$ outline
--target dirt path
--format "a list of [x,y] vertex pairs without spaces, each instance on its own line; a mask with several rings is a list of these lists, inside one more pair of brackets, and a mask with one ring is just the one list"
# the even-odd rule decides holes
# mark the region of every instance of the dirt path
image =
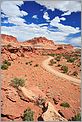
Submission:
[[66,79],[73,82],[74,83],[78,85],[81,83],[81,80],[74,78],[65,74],[61,73],[56,70],[55,70],[50,66],[48,65],[50,60],[54,58],[53,57],[49,57],[49,58],[43,61],[42,64],[43,68],[44,68],[48,71],[59,77]]

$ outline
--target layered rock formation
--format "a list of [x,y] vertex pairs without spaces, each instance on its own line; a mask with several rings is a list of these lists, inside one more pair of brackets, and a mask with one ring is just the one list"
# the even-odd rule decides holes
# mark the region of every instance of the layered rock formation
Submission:
[[3,34],[1,35],[2,39],[2,52],[3,54],[5,50],[9,51],[11,53],[18,53],[16,52],[21,53],[30,52],[40,55],[38,54],[43,54],[58,53],[56,54],[65,53],[70,51],[74,51],[74,47],[71,45],[60,45],[55,43],[51,40],[46,39],[48,38],[42,37],[34,38],[34,39],[23,42],[18,42],[16,38],[15,37]]

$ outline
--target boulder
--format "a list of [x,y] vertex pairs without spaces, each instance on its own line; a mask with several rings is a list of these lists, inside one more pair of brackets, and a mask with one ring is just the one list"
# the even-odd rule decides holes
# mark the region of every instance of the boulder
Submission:
[[13,102],[15,102],[19,99],[16,98],[18,98],[18,94],[14,88],[8,88],[6,92],[6,98]]
[[10,56],[11,60],[16,60],[17,59],[17,55],[12,53],[11,54]]
[[55,96],[53,99],[55,105],[56,104],[57,105],[60,101],[60,97],[59,96]]
[[42,117],[44,121],[68,121],[60,115],[57,111],[55,107],[53,106],[51,102],[48,102],[48,108],[46,112],[42,114]]
[[72,118],[73,116],[74,118],[74,113],[71,108],[67,108],[57,111],[68,120]]

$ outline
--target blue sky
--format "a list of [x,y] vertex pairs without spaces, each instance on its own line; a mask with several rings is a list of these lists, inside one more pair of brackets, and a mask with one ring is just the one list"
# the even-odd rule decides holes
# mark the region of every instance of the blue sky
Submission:
[[31,39],[35,37],[38,37],[43,36],[54,41],[58,43],[67,43],[71,44],[75,46],[81,46],[81,4],[80,0],[74,1],[53,0],[51,1],[42,0],[28,1],[15,1],[11,0],[13,1],[6,1],[2,2],[1,7],[1,25],[2,25],[1,29],[1,33],[11,35],[17,37],[17,38],[19,41],[23,41]]

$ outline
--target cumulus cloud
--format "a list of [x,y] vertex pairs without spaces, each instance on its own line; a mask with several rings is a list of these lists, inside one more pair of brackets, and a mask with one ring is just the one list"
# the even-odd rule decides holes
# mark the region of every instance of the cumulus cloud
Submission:
[[23,22],[25,22],[25,20],[21,18],[17,17],[13,17],[15,18],[12,17],[10,18],[8,18],[8,22],[16,25],[27,25]]
[[31,18],[37,19],[38,18],[37,15],[33,15],[33,17]]
[[43,16],[44,19],[49,20],[50,19],[48,13],[49,12],[45,12]]
[[58,28],[59,30],[63,32],[69,34],[67,35],[72,34],[74,34],[80,32],[80,29],[79,28],[75,28],[71,26],[64,25],[60,23],[61,20],[65,20],[65,18],[59,18],[58,16],[54,18],[50,23],[50,25],[51,25]]
[[51,19],[50,25],[55,26],[56,26],[56,23],[57,25],[60,21],[60,18],[58,16],[56,17],[52,20]]
[[60,16],[71,15],[71,12],[69,11],[67,12],[66,12]]
[[18,2],[20,1],[11,1],[7,2],[9,1],[5,1],[3,2],[2,2],[1,6],[1,10],[6,16],[11,17],[22,16],[20,17],[27,15],[28,15],[28,13],[24,11],[20,11],[19,7],[17,5],[21,6],[23,3],[23,1]]
[[[25,2],[21,1],[20,2],[18,1],[5,1],[3,2],[2,2],[1,6],[1,10],[3,13],[1,17],[3,18],[6,17],[8,18],[8,22],[6,19],[6,23],[11,23],[17,25],[25,25],[25,20],[22,18],[21,17],[29,15],[28,14],[28,13],[22,10],[20,10],[18,6],[20,6]],[[5,24],[5,21],[4,22]]]
[[63,17],[62,17],[59,19],[65,21],[67,19]]
[[22,16],[27,16],[29,14],[27,12],[23,11],[21,11]]
[[[77,1],[62,1],[64,0],[60,1],[55,0],[54,2],[52,1],[41,1],[43,0],[39,1],[41,0],[37,0],[35,1],[41,5],[44,5],[47,9],[51,9],[53,11],[56,9],[58,9],[64,12],[68,12],[64,14],[69,14],[73,12],[76,12],[81,11],[81,2]],[[73,8],[73,6],[74,6],[74,7]],[[63,16],[64,16],[64,15],[63,14]]]

